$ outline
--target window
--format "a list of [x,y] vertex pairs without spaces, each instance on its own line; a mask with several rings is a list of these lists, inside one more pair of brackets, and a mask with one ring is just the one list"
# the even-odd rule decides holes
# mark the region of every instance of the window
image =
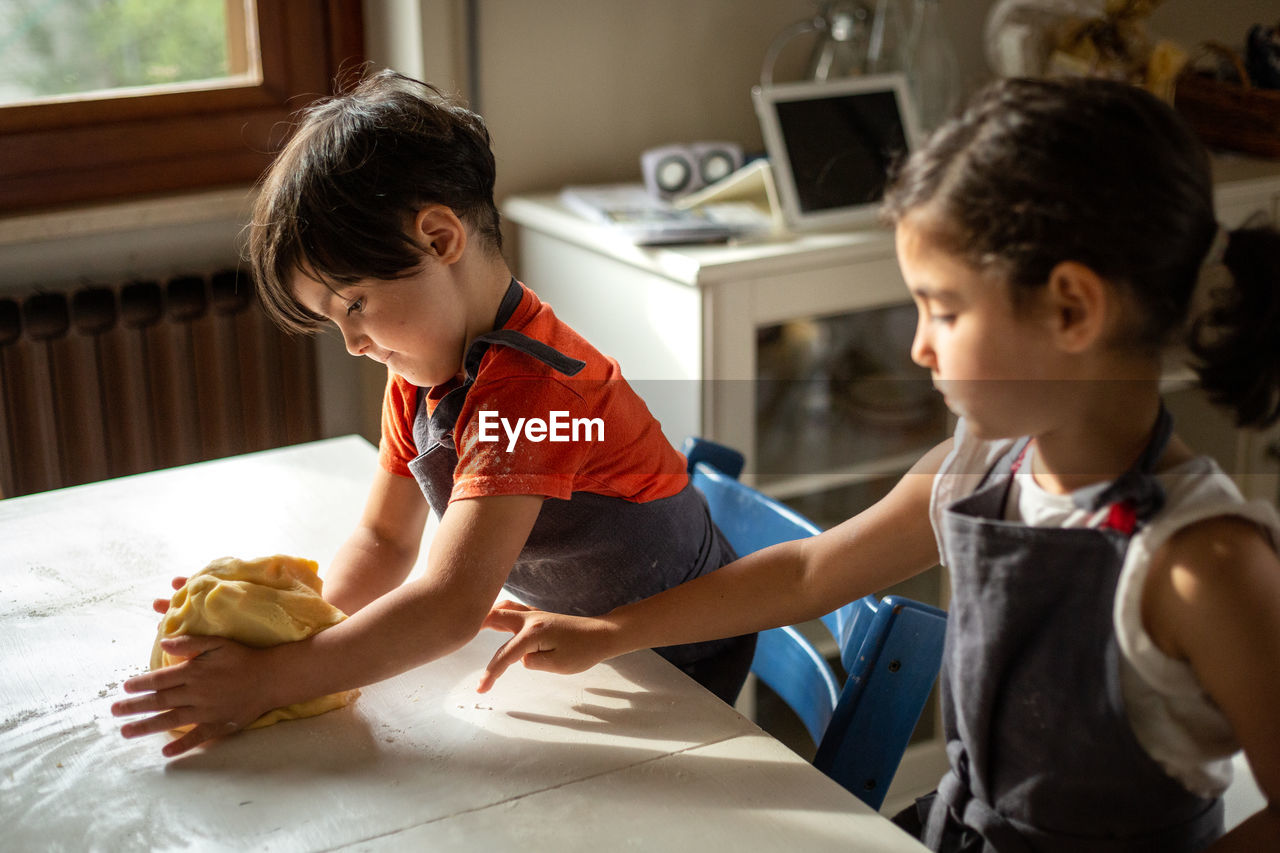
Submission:
[[247,19],[244,0],[3,0],[0,8],[0,106],[65,98],[118,97],[126,89],[128,94],[158,93],[167,87],[198,85],[204,88],[260,81],[260,65],[258,61],[256,21]]
[[336,72],[362,61],[361,0],[104,0],[91,3],[11,0],[1,5],[0,66],[5,68],[0,96],[0,214],[76,203],[253,182],[286,136],[288,116],[317,96],[330,93]]

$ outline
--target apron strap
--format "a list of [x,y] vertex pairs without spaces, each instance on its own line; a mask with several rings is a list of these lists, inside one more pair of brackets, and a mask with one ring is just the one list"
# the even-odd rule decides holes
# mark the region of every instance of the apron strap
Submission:
[[496,314],[492,331],[478,336],[471,343],[464,358],[464,386],[469,386],[477,375],[480,362],[491,344],[504,345],[531,356],[565,375],[574,376],[585,367],[585,362],[569,357],[550,346],[516,331],[504,329],[523,297],[523,288],[513,276]]
[[[585,366],[585,362],[562,353],[549,345],[514,330],[502,328],[510,319],[523,296],[523,289],[513,276],[495,317],[494,330],[476,337],[469,346],[464,358],[464,382],[449,392],[437,403],[430,420],[431,441],[439,441],[454,428],[466,397],[476,377],[481,361],[491,345],[505,346],[529,356],[568,376],[576,376]],[[419,392],[420,406],[425,404],[425,392]]]
[[1023,437],[1014,442],[1010,449],[990,466],[978,484],[972,491],[976,492],[981,489],[997,478],[1007,476],[1017,471],[1021,466],[1031,441],[1031,437]]
[[1166,495],[1163,487],[1155,475],[1155,469],[1171,438],[1173,429],[1172,416],[1161,400],[1157,418],[1149,440],[1133,465],[1117,479],[1078,490],[1073,493],[1073,502],[1079,507],[1092,512],[1108,507],[1108,518],[1103,527],[1130,534],[1142,523],[1157,513],[1164,506]]
[[999,498],[999,514],[1002,519],[1005,515],[1014,474],[1021,467],[1031,442],[1031,437],[1023,437],[1015,442],[1008,451],[989,467],[982,479],[974,490],[975,494],[994,479],[1005,477],[1005,486]]
[[[477,348],[476,344],[501,345],[514,349],[538,360],[567,376],[576,376],[585,366],[585,361],[570,357],[545,343],[513,330],[499,329],[479,336],[473,340],[472,348],[468,353],[468,385],[475,380],[470,364],[472,352],[478,351],[480,356],[487,350],[487,346]],[[478,369],[479,357],[476,357],[474,366]]]

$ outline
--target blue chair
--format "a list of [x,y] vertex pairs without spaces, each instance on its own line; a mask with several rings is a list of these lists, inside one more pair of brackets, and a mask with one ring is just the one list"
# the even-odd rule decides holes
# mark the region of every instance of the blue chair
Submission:
[[[898,596],[866,596],[820,618],[836,641],[847,676],[843,687],[819,651],[792,625],[761,631],[751,670],[797,714],[817,746],[814,765],[872,807],[879,809],[930,693],[940,667],[946,614],[937,608]],[[735,479],[745,460],[736,450],[702,439],[688,439],[684,447],[693,484],[705,495],[713,519],[740,556],[768,546],[820,533],[818,527],[798,513]]]

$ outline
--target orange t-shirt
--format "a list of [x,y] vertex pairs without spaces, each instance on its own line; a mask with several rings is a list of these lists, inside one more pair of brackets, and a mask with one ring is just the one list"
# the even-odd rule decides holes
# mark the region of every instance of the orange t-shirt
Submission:
[[[502,345],[491,345],[482,360],[453,432],[458,461],[450,501],[483,496],[533,494],[568,500],[573,492],[584,491],[634,502],[645,502],[675,495],[688,483],[684,457],[669,444],[653,414],[623,377],[617,361],[605,356],[561,320],[523,284],[521,301],[505,325],[586,364],[573,378],[528,355]],[[390,373],[383,403],[380,463],[388,472],[411,477],[408,463],[427,448],[416,447],[413,430],[421,389]],[[428,409],[457,385],[455,381],[426,390]]]

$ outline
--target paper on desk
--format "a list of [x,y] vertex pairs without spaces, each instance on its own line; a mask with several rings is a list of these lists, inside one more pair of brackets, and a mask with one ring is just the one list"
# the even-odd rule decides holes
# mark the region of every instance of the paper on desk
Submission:
[[613,184],[594,186],[571,186],[563,189],[559,197],[565,206],[586,219],[609,226],[639,245],[651,245],[704,242],[720,242],[766,230],[771,226],[770,220],[750,204],[734,202],[684,209],[652,197],[641,184]]

